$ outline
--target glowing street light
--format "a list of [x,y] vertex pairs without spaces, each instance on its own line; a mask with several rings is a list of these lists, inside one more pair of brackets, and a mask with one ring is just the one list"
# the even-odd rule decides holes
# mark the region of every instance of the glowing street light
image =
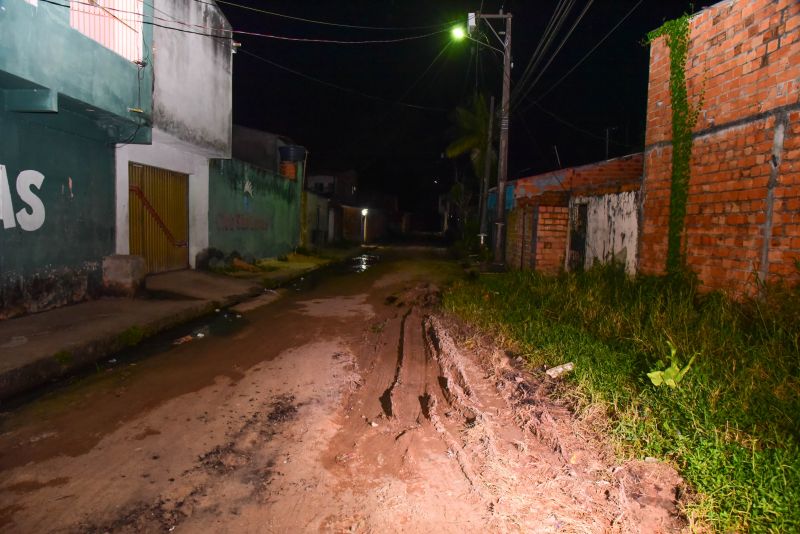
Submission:
[[452,38],[456,41],[461,41],[466,38],[466,33],[463,27],[459,26],[456,26],[452,28],[451,33]]
[[362,239],[362,243],[366,244],[367,240],[367,220],[368,212],[369,212],[368,208],[364,208],[361,210],[362,220],[363,234]]

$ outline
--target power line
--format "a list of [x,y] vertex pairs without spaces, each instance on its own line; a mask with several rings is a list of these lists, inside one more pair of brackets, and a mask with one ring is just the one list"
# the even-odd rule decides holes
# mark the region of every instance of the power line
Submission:
[[[143,20],[142,24],[206,37],[231,39],[233,34],[287,41],[329,44],[361,45],[368,44],[385,44],[403,42],[427,38],[444,33],[449,30],[440,30],[424,34],[390,39],[352,40],[345,40],[314,38],[309,38],[286,36],[224,28],[218,28],[189,24],[175,19],[169,20],[153,17],[156,20],[171,22],[210,31],[228,32],[231,36],[223,36],[169,26],[155,22]],[[41,0],[46,3],[64,8],[71,9],[70,4],[64,4],[51,0]],[[112,8],[103,8],[109,11],[136,15],[142,17],[141,13],[128,11]],[[76,0],[72,0],[73,3],[96,8],[95,4]],[[100,16],[106,16],[102,14],[83,11],[83,13]]]
[[553,54],[550,59],[539,72],[534,80],[531,84],[531,90],[536,84],[558,54],[590,8],[594,0],[589,0],[575,22],[573,24],[568,32],[564,37],[558,47]]
[[593,3],[593,0],[589,0],[565,36],[564,36],[559,45],[545,65],[539,71],[536,77],[530,84],[528,88],[524,89],[524,93],[520,93],[521,96],[517,99],[517,103],[521,99],[525,99],[532,89],[533,89],[549,66],[554,60],[585,15]]
[[[420,30],[435,28],[442,28],[460,21],[456,20],[437,24],[419,26],[401,27],[390,27],[359,25],[344,24],[327,21],[316,20],[302,17],[294,16],[276,12],[244,5],[224,0],[217,0],[216,3],[227,5],[250,11],[286,19],[315,24],[333,27],[338,27],[352,29],[383,31],[397,31]],[[200,0],[195,0],[196,2],[211,5],[215,5],[211,2]]]
[[319,38],[308,38],[284,36],[237,30],[231,32],[238,35],[244,35],[296,42],[322,43],[325,44],[345,44],[349,45],[372,44],[382,44],[395,43],[421,39],[427,38],[447,32],[450,30],[444,29],[419,35],[388,39],[358,40],[343,40]]
[[[609,32],[605,34],[603,38],[594,45],[580,60],[561,77],[546,91],[538,97],[537,101],[541,100],[552,91],[566,78],[574,71],[598,48],[620,27],[638,7],[642,4],[643,0],[639,0],[615,25]],[[524,109],[529,109],[532,104],[530,104]]]
[[541,61],[545,53],[552,43],[555,36],[560,30],[574,4],[574,0],[559,0],[559,1],[537,45],[512,93],[512,102],[516,102],[519,95],[522,91],[538,65]]
[[253,53],[241,48],[240,52],[285,71],[308,80],[345,92],[357,95],[365,98],[395,105],[401,105],[413,109],[446,112],[447,110],[440,108],[419,105],[400,102],[396,102],[374,95],[367,94],[357,90],[338,85],[328,81],[322,80],[285,66]]
[[[167,26],[156,22],[145,20],[141,20],[141,24],[185,33],[192,34],[219,39],[231,39],[231,36],[223,36]],[[170,20],[157,17],[153,17],[154,20],[159,20],[167,22],[173,22],[189,26],[193,26],[213,31],[219,31],[233,33],[229,28],[215,28],[188,24],[174,19]],[[135,15],[139,17],[143,17],[142,13],[112,8],[103,8],[107,11],[111,11],[119,13]],[[62,3],[52,0],[41,0],[42,2],[67,9],[71,9],[71,5]],[[84,2],[77,0],[71,0],[72,3],[91,7],[97,7],[96,5],[88,2]],[[80,11],[80,13],[96,16],[107,17],[105,14],[86,11]]]
[[[537,101],[532,104],[541,111],[554,119],[560,123],[571,128],[576,131],[605,142],[606,138],[602,136],[580,127],[553,113],[541,106]],[[612,143],[629,148],[631,145],[610,140]]]

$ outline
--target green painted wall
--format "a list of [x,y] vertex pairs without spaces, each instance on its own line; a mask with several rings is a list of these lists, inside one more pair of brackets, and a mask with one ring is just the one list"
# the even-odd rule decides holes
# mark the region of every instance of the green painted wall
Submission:
[[217,160],[210,161],[209,186],[209,246],[227,253],[236,251],[243,255],[251,254],[257,258],[272,257],[287,253],[298,246],[300,239],[300,224],[302,171],[296,180],[289,180],[270,171],[236,160]]
[[[6,172],[0,172],[0,189],[7,182],[12,206],[2,205],[0,227],[0,319],[26,311],[36,311],[80,300],[92,294],[99,286],[102,257],[114,253],[114,171],[113,146],[109,144],[104,132],[95,127],[93,121],[81,115],[67,113],[49,114],[21,114],[0,112],[0,163]],[[17,193],[17,181],[21,171],[34,170],[45,176],[39,188],[30,187],[26,190],[41,201],[40,209],[31,206]],[[40,227],[25,231],[18,215],[24,209],[26,213],[43,212],[44,220]]]
[[[127,120],[138,120],[139,116],[132,114],[127,108],[141,108],[149,117],[152,112],[152,64],[148,64],[140,73],[136,65],[71,28],[69,20],[69,8],[40,1],[36,7],[22,0],[0,0],[0,70],[33,84],[57,91],[63,95]],[[144,24],[143,31],[145,57],[149,59],[152,42],[152,25]],[[145,21],[152,21],[152,3],[145,2]],[[53,0],[68,7],[70,0]]]

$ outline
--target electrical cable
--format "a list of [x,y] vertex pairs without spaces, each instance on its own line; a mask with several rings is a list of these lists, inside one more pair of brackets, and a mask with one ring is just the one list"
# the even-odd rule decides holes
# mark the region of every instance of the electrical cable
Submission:
[[[562,76],[548,89],[537,98],[537,102],[541,100],[551,92],[565,79],[573,72],[613,34],[629,17],[638,7],[642,4],[643,0],[639,0],[623,17],[613,26],[609,32],[604,35],[602,39],[595,44],[579,61]],[[532,103],[527,106],[523,109],[528,109],[533,105]]]
[[[360,45],[371,44],[388,44],[423,39],[444,33],[450,30],[445,29],[418,35],[389,39],[353,40],[344,40],[317,38],[309,38],[285,36],[225,28],[217,28],[205,26],[191,25],[198,28],[210,31],[230,32],[231,36],[221,36],[192,30],[177,28],[151,21],[142,20],[142,24],[197,35],[221,39],[231,39],[233,35],[243,35],[284,41],[329,44]],[[71,9],[70,4],[63,4],[53,0],[41,0],[46,3],[64,8]],[[105,10],[142,16],[142,14],[113,8],[104,8]],[[97,7],[94,3],[72,0],[72,3],[93,7]],[[86,14],[104,16],[101,14],[82,11]],[[179,24],[188,25],[185,22],[173,21]],[[162,20],[155,17],[156,20]]]
[[[358,25],[345,24],[311,19],[279,13],[224,0],[216,0],[216,4],[222,4],[250,11],[301,22],[341,28],[366,30],[381,31],[397,31],[420,30],[435,28],[443,28],[460,21],[456,19],[452,21],[436,24],[406,27],[389,27]],[[196,2],[211,5],[215,5],[214,3],[203,0],[193,0]]]
[[580,14],[568,32],[564,37],[558,47],[543,68],[540,69],[535,79],[531,82],[530,86],[523,95],[522,98],[525,98],[535,86],[552,63],[567,41],[581,21],[593,3],[594,0],[589,0]]
[[349,45],[370,44],[383,44],[403,42],[408,41],[422,39],[448,32],[449,30],[445,29],[424,34],[391,39],[355,40],[342,40],[318,38],[307,38],[283,36],[238,30],[233,30],[232,34],[261,37],[286,41],[331,44],[345,44]]
[[593,3],[593,0],[589,0],[572,25],[556,49],[542,68],[538,70],[536,77],[528,84],[526,80],[526,86],[521,88],[514,96],[512,104],[515,107],[522,100],[526,98],[547,69],[552,63],[567,41],[581,21]]
[[[539,154],[543,161],[546,159],[544,152],[533,134],[527,123],[527,122],[521,114],[515,114],[513,121],[521,123],[525,130],[534,147]],[[530,166],[528,169],[524,169],[520,172],[530,169]],[[560,184],[562,187],[563,189],[563,184]]]
[[[571,128],[576,131],[605,142],[606,138],[602,136],[580,127],[553,113],[541,106],[538,102],[533,102],[534,106],[557,121]],[[626,148],[631,148],[631,145],[609,139],[610,142]]]
[[530,77],[552,43],[555,36],[560,30],[574,4],[574,0],[569,1],[563,0],[559,1],[540,39],[523,72],[513,90],[511,96],[512,102],[516,100],[518,95],[526,85]]
[[417,105],[401,102],[393,102],[382,97],[365,93],[349,88],[345,87],[323,80],[311,76],[285,66],[270,60],[244,49],[240,49],[239,52],[252,57],[275,67],[303,78],[345,92],[357,95],[372,100],[399,105],[414,109],[443,112],[448,111],[441,108]]

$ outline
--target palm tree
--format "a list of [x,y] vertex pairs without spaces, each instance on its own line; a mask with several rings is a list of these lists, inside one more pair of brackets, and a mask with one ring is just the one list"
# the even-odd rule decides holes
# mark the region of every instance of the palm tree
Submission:
[[467,107],[457,107],[451,117],[455,127],[456,137],[446,149],[445,153],[448,158],[456,158],[468,153],[475,176],[482,179],[480,183],[480,208],[481,224],[480,233],[487,233],[487,219],[486,215],[488,191],[492,172],[497,156],[493,146],[494,133],[492,131],[492,142],[488,143],[490,129],[492,129],[492,118],[494,110],[487,103],[484,94],[476,93]]

